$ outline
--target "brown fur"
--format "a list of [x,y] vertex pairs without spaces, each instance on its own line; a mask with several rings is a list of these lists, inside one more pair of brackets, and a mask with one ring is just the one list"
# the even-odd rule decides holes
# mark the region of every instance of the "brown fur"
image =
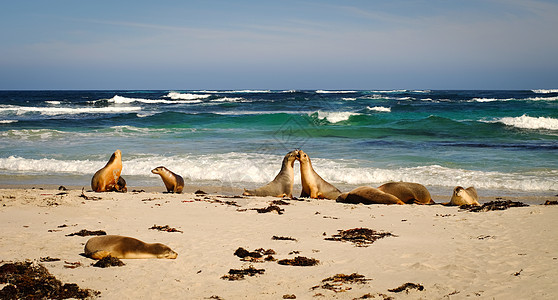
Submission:
[[95,173],[91,181],[91,188],[96,192],[119,191],[125,192],[127,190],[126,186],[126,182],[120,178],[122,168],[121,151],[117,149],[112,155],[106,165]]
[[164,258],[173,259],[177,257],[177,253],[173,251],[166,245],[158,243],[146,243],[137,239],[130,237],[114,235],[108,235],[104,236],[99,236],[91,238],[87,241],[84,250],[86,256],[95,259],[101,259],[108,256],[122,259],[143,258]]
[[307,197],[319,199],[330,199],[335,200],[341,193],[337,188],[329,183],[323,179],[314,171],[310,158],[306,153],[301,150],[298,151],[297,159],[300,163],[301,167],[300,171],[301,175],[302,188],[301,197]]
[[408,204],[432,204],[434,203],[428,190],[422,185],[417,183],[405,182],[392,182],[381,185],[378,189],[386,193],[394,195],[402,201]]
[[279,172],[276,176],[271,182],[264,186],[253,190],[249,190],[245,189],[243,195],[250,196],[264,196],[283,197],[287,197],[292,198],[292,193],[294,181],[294,163],[298,154],[298,150],[294,150],[286,154],[283,159],[281,168]]
[[476,190],[473,186],[466,189],[460,186],[454,187],[454,190],[450,202],[444,203],[442,204],[447,205],[457,206],[466,205],[473,205],[480,206],[478,195]]
[[174,173],[165,167],[161,166],[150,171],[154,174],[160,175],[166,188],[168,193],[182,193],[184,186],[184,182],[183,178],[179,175]]
[[360,203],[367,204],[397,204],[401,205],[406,204],[395,196],[384,192],[378,189],[372,187],[366,186],[362,186],[356,188],[350,192],[341,194],[337,199],[336,202],[356,204]]

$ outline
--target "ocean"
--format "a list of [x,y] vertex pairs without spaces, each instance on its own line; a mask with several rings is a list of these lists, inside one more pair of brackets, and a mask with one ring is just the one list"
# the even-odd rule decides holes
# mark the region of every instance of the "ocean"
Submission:
[[[361,185],[377,186],[388,181],[410,181],[424,184],[434,194],[450,195],[455,186],[475,186],[481,195],[555,195],[558,191],[558,89],[501,91],[465,90],[385,90],[355,91],[295,90],[276,91],[266,90],[84,91],[0,91],[0,185],[33,185],[44,184],[89,186],[92,175],[105,164],[116,149],[121,149],[123,157],[122,175],[130,186],[163,186],[160,177],[149,172],[157,166],[164,166],[184,177],[186,184],[227,188],[253,188],[271,181],[277,173],[284,155],[294,149],[302,149],[311,157],[314,168],[323,178],[345,191]],[[295,163],[295,190],[300,189],[299,166]]]

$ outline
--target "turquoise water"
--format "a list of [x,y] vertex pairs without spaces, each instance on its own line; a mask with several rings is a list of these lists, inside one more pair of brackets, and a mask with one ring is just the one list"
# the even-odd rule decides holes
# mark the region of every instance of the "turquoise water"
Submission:
[[0,91],[0,184],[37,184],[44,183],[88,186],[91,175],[105,164],[112,152],[119,148],[123,153],[123,175],[130,186],[161,185],[160,179],[149,171],[162,164],[184,177],[188,184],[213,185],[251,188],[270,181],[278,171],[283,155],[298,147],[309,154],[318,173],[327,180],[343,189],[361,185],[376,186],[391,180],[419,182],[440,193],[450,193],[455,185],[474,186],[487,193],[554,194],[558,191],[558,90],[512,91],[396,91]]

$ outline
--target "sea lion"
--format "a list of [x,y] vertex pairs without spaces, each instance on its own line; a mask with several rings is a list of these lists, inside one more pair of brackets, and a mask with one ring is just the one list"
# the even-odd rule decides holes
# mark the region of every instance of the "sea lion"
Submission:
[[372,187],[366,186],[362,186],[356,188],[348,193],[344,193],[338,196],[335,202],[356,204],[360,203],[367,204],[395,204],[404,205],[405,203],[395,196],[391,194],[386,193],[378,189]]
[[293,150],[285,155],[283,159],[281,168],[279,172],[276,176],[271,182],[264,186],[253,190],[249,190],[245,189],[243,195],[250,196],[264,196],[283,197],[287,197],[292,198],[292,193],[294,181],[294,163],[299,150]]
[[444,203],[442,204],[445,205],[457,206],[466,205],[473,205],[480,206],[478,195],[476,189],[472,186],[466,189],[460,186],[454,187],[454,190],[450,202]]
[[378,187],[378,189],[384,192],[395,196],[407,204],[434,204],[434,203],[428,190],[422,185],[417,183],[405,182],[389,182]]
[[322,199],[330,199],[335,200],[342,193],[337,188],[329,183],[323,179],[314,171],[310,158],[306,153],[299,149],[296,159],[300,162],[300,167],[302,187],[302,191],[300,197],[306,197]]
[[179,175],[174,173],[163,166],[160,166],[150,171],[154,174],[160,175],[164,183],[168,193],[182,193],[184,186],[184,182],[183,178]]
[[[106,165],[95,173],[91,181],[91,186],[94,192],[116,191],[118,189],[123,190],[119,183],[119,180],[122,168],[121,151],[117,149],[112,155]],[[119,186],[116,189],[115,186]],[[124,185],[125,187],[125,180]]]
[[86,256],[95,259],[101,259],[105,257],[110,256],[121,259],[161,258],[174,259],[179,255],[166,245],[159,243],[146,243],[137,239],[130,237],[114,235],[106,235],[104,236],[97,236],[89,239],[86,244],[84,250]]
[[108,191],[113,191],[126,193],[127,191],[126,182],[123,177],[120,176],[118,179],[118,180],[113,189]]

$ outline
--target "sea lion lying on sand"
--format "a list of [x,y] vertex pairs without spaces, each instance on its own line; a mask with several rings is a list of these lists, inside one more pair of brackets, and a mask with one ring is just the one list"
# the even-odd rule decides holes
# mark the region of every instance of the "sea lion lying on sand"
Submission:
[[366,186],[362,186],[356,188],[348,193],[344,193],[338,196],[336,202],[345,203],[357,204],[361,203],[366,204],[395,204],[404,205],[405,203],[395,196],[391,194],[386,193],[378,189],[372,187]]
[[112,155],[106,165],[95,173],[91,181],[91,186],[94,192],[100,192],[115,191],[122,192],[127,192],[126,184],[125,180],[120,177],[122,168],[121,151],[117,149]]
[[473,205],[480,206],[478,195],[476,189],[472,186],[466,189],[460,186],[454,187],[454,190],[450,202],[444,203],[443,205],[455,206],[468,205]]
[[302,191],[300,197],[307,197],[321,199],[330,199],[335,200],[341,193],[337,188],[329,183],[323,179],[314,171],[310,158],[306,153],[299,149],[296,159],[300,162],[300,167],[302,187]]
[[158,243],[146,243],[137,239],[130,237],[114,235],[106,235],[104,236],[97,236],[89,239],[86,244],[84,250],[86,256],[95,259],[101,259],[105,257],[110,256],[121,259],[161,258],[174,259],[176,258],[178,254],[165,245]]
[[407,204],[434,204],[434,203],[428,190],[422,185],[417,183],[405,182],[389,182],[378,187],[378,189],[386,193],[391,194],[395,196]]
[[286,154],[282,162],[281,168],[279,172],[276,176],[271,182],[264,186],[253,190],[249,190],[245,189],[243,195],[250,196],[264,196],[283,197],[287,197],[292,198],[292,193],[294,181],[294,163],[298,154],[298,150],[294,150]]

